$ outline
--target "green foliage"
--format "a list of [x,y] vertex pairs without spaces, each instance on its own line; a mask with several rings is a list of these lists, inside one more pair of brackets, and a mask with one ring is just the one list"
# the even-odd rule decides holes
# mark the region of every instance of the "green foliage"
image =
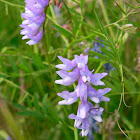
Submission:
[[[101,106],[105,108],[103,116],[104,122],[97,127],[102,128],[100,132],[94,133],[95,139],[101,139],[105,140],[112,137],[117,140],[120,139],[126,139],[127,135],[130,139],[139,140],[140,138],[140,125],[138,109],[140,100],[140,70],[135,68],[140,64],[138,55],[140,50],[139,45],[140,31],[139,22],[140,24],[139,14],[140,0],[128,1],[121,0],[116,2],[108,0],[93,0],[89,1],[83,0],[61,0],[64,4],[61,10],[55,11],[54,5],[49,5],[46,17],[46,38],[47,50],[44,46],[43,41],[36,45],[32,46],[28,46],[21,38],[20,32],[21,28],[19,26],[22,22],[21,13],[24,12],[24,0],[0,0],[0,10],[1,14],[0,19],[0,98],[0,124],[1,128],[0,133],[0,139],[5,139],[9,136],[16,140],[22,139],[33,140],[57,140],[61,139],[68,140],[84,140],[79,134],[80,131],[73,127],[74,121],[69,119],[68,116],[71,113],[76,113],[78,104],[76,103],[70,106],[62,106],[58,105],[58,101],[61,100],[56,93],[65,90],[72,91],[74,87],[70,86],[66,87],[62,86],[56,86],[54,80],[59,78],[56,74],[56,70],[55,65],[60,63],[57,57],[57,55],[63,56],[70,59],[73,59],[74,55],[84,54],[84,50],[89,47],[91,50],[93,47],[93,42],[97,41],[105,46],[104,48],[99,46],[103,54],[89,50],[88,52],[90,69],[95,69],[95,72],[105,72],[104,64],[110,63],[114,69],[110,71],[107,77],[103,79],[107,87],[113,88],[112,90],[107,96],[112,100],[108,103],[102,103]],[[63,24],[70,25],[69,29],[63,28]],[[116,121],[115,118],[117,115],[121,117]],[[116,124],[111,128],[113,121]],[[120,126],[120,129],[117,124],[117,121]],[[109,120],[111,116],[113,120]],[[118,110],[116,115],[115,111]]]

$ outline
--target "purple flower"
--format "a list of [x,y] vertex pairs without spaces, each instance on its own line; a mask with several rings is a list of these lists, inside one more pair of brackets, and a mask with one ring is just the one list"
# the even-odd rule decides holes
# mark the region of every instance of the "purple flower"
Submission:
[[81,103],[79,106],[77,113],[77,115],[73,114],[73,113],[69,115],[70,120],[71,119],[75,119],[74,127],[77,127],[78,129],[82,129],[82,136],[87,136],[87,135],[89,131],[90,124],[89,120],[89,116],[90,116],[95,120],[99,122],[102,122],[102,120],[101,116],[104,109],[100,107],[101,108],[96,109],[98,108],[94,108],[94,106],[89,102],[84,102],[86,103]]
[[6,140],[12,140],[12,139],[9,135]]
[[68,59],[64,58],[60,56],[57,57],[64,63],[62,64],[56,65],[56,69],[57,68],[64,70],[69,70],[73,69],[76,65],[76,63],[75,59],[71,61]]
[[107,97],[103,96],[104,95],[110,91],[112,90],[109,88],[99,89],[97,92],[89,83],[88,87],[87,91],[88,89],[87,93],[88,91],[88,95],[90,99],[91,100],[96,103],[100,103],[100,101],[105,101],[109,102],[111,100]]
[[66,86],[70,85],[76,81],[79,75],[79,69],[76,67],[72,72],[68,72],[64,70],[57,71],[57,74],[63,79],[57,80],[55,82],[56,84],[60,84]]
[[103,121],[101,117],[102,113],[104,109],[100,107],[99,109],[94,109],[96,108],[91,109],[90,113],[90,117],[91,115],[93,119],[99,122],[102,122]]
[[78,79],[78,84],[76,88],[75,87],[75,92],[76,92],[78,97],[80,97],[81,101],[86,101],[87,99],[87,86],[83,81],[81,77]]
[[63,101],[59,101],[59,103],[57,104],[61,105],[66,104],[64,105],[69,105],[77,101],[78,100],[78,96],[77,96],[76,92],[72,92],[70,93],[67,91],[63,91],[62,93],[58,93],[56,94],[64,99]]
[[22,13],[21,16],[25,19],[20,26],[24,29],[21,30],[21,35],[25,35],[21,38],[24,40],[25,39],[31,39],[25,44],[33,45],[37,44],[42,38],[43,34],[43,29],[41,27],[45,20],[46,15],[45,15],[44,11],[46,6],[48,5],[50,0],[25,0],[26,5],[25,9],[25,13]]
[[79,55],[81,56],[75,55],[75,60],[77,64],[77,66],[80,70],[81,69],[85,68],[86,63],[87,65],[88,59],[88,55],[84,56],[83,54]]
[[[57,70],[57,74],[63,79],[57,80],[56,79],[55,83],[60,84],[66,86],[73,84],[76,80],[78,80],[78,84],[75,89],[74,92],[69,93],[68,91],[64,91],[61,93],[56,94],[64,99],[57,104],[62,105],[69,105],[75,102],[80,98],[81,102],[78,108],[77,115],[73,114],[73,113],[69,115],[70,120],[71,119],[75,119],[74,127],[78,127],[77,128],[82,130],[81,132],[82,136],[87,136],[88,133],[90,128],[89,117],[89,116],[93,118],[95,120],[99,122],[102,122],[102,120],[101,116],[104,109],[101,107],[96,108],[93,105],[89,100],[89,99],[95,103],[99,103],[102,101],[110,101],[110,99],[104,96],[107,93],[111,90],[110,88],[106,88],[97,90],[94,89],[91,84],[93,84],[95,86],[102,85],[102,86],[106,85],[100,80],[108,74],[106,73],[97,73],[93,74],[93,72],[94,70],[91,71],[89,70],[87,65],[88,61],[88,56],[86,55],[85,57],[82,53],[80,56],[75,55],[75,58],[71,61],[67,59],[60,56],[59,55],[59,59],[63,62],[63,64],[56,65],[56,67],[62,70],[58,71]],[[69,71],[72,70],[74,71]]]

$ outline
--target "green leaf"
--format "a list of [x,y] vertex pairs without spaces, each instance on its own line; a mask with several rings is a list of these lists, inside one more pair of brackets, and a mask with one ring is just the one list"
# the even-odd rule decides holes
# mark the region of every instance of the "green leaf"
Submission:
[[110,45],[103,40],[104,41],[102,41],[95,39],[93,40],[96,41],[100,43],[105,45],[106,46],[110,47]]
[[96,11],[94,11],[95,13],[96,19],[100,28],[101,31],[103,31],[107,38],[110,44],[110,47],[114,50],[115,47],[113,46],[115,46],[114,43],[110,38],[105,28],[102,23],[99,19],[96,13]]
[[128,81],[124,76],[124,82],[125,88],[128,92],[132,92],[133,95],[133,92],[136,92],[136,89],[133,81],[132,83],[128,78]]
[[42,61],[40,56],[31,52],[29,52],[31,55],[32,59],[32,63],[39,69],[45,69],[45,67],[43,63],[43,61]]
[[20,104],[14,103],[13,104],[14,106],[20,109],[25,110],[26,110],[26,107]]
[[32,106],[32,102],[29,96],[28,95],[26,102],[27,100],[27,104],[30,109],[34,108]]
[[19,64],[19,67],[26,71],[27,72],[31,72],[28,65],[26,61],[22,56],[23,55],[19,55],[20,59],[22,63],[23,64]]
[[103,59],[91,57],[88,58],[89,62],[91,61],[92,62],[102,62],[103,60]]
[[126,15],[127,15],[127,14],[117,2],[115,2],[123,13]]
[[85,0],[81,0],[81,7],[82,17],[83,15],[83,9]]
[[74,2],[79,5],[81,4],[76,0],[71,0]]
[[37,111],[41,110],[40,109],[38,100],[37,95],[38,94],[34,94],[34,105]]
[[0,59],[2,70],[4,73],[7,73],[6,67],[5,66],[3,62],[4,62],[2,57],[0,57]]
[[[70,43],[69,45],[64,51],[62,55],[63,57],[71,47],[76,43],[80,42],[84,40],[86,40],[90,38],[95,37],[95,34],[93,33],[89,35],[80,39],[75,40]],[[95,39],[94,38],[94,40],[95,40]]]
[[80,17],[82,15],[76,11],[72,8],[69,8],[69,11],[75,15],[76,15]]
[[131,8],[136,9],[136,7],[124,1],[124,3],[131,7]]
[[89,50],[89,52],[95,55],[96,56],[98,56],[103,59],[107,61],[107,62],[111,62],[109,60],[111,59],[107,56],[97,52]]
[[105,48],[99,46],[101,51],[107,56],[111,58],[112,60],[116,61],[116,58],[113,53]]
[[139,4],[140,2],[139,0],[136,0]]
[[95,15],[97,22],[97,23],[99,27],[101,32],[103,32],[103,30],[99,19],[95,10],[94,11]]
[[122,121],[130,130],[134,130],[135,128],[133,124],[133,123],[128,120],[128,116],[127,118],[124,114],[121,113],[121,119]]
[[105,35],[101,33],[97,30],[91,26],[84,22],[77,19],[72,18],[74,19],[73,20],[83,24],[84,25],[89,28],[92,29],[92,32],[101,37],[105,38],[106,40],[106,36]]
[[51,20],[54,24],[53,25],[63,34],[69,37],[72,37],[73,36],[71,31],[68,30],[57,24],[57,23],[53,18],[48,15],[47,14],[47,18]]
[[59,113],[58,115],[56,107],[52,106],[49,99],[46,97],[45,97],[47,100],[47,107],[46,105],[47,109],[47,112],[48,110],[47,115],[49,115],[50,116],[52,120],[53,120],[57,123],[59,123]]
[[13,56],[8,56],[8,58],[13,70],[16,74],[18,74],[18,70],[16,66],[15,62],[12,57]]
[[25,110],[27,111],[18,112],[18,115],[26,116],[30,116],[40,118],[47,118],[40,113],[35,111],[31,111]]
[[45,113],[43,114],[47,114],[47,108],[48,110],[47,104],[48,94],[46,94],[43,99],[42,102],[42,111]]

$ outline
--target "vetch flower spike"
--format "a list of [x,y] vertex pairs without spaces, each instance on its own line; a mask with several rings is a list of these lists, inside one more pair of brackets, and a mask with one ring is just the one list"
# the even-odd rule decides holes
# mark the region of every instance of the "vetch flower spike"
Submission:
[[100,80],[108,74],[106,73],[97,73],[93,74],[94,70],[90,71],[87,66],[88,60],[88,55],[84,56],[82,53],[80,56],[76,55],[72,61],[69,60],[60,56],[57,57],[64,63],[62,64],[56,65],[56,68],[62,69],[61,70],[56,72],[62,79],[58,80],[55,81],[56,84],[60,84],[66,86],[73,84],[76,80],[78,80],[78,84],[73,92],[64,91],[61,93],[56,94],[64,99],[65,100],[59,101],[58,105],[69,105],[75,102],[80,98],[80,104],[78,108],[77,115],[73,114],[73,113],[69,115],[70,120],[71,119],[75,119],[74,127],[78,127],[77,128],[82,130],[81,132],[82,136],[87,136],[90,129],[91,122],[90,124],[89,119],[90,118],[91,118],[95,121],[101,122],[103,121],[101,117],[102,113],[104,109],[98,105],[97,109],[95,104],[94,106],[89,100],[89,99],[95,103],[100,103],[102,101],[110,101],[110,98],[103,96],[111,90],[110,88],[107,88],[95,90],[92,86],[91,84],[95,85],[93,86],[97,86],[99,85],[104,86],[105,84]]
[[24,40],[25,39],[31,39],[25,44],[33,45],[37,44],[42,38],[43,37],[43,33],[42,24],[43,24],[45,20],[46,14],[44,13],[46,6],[48,6],[50,0],[25,0],[26,5],[25,8],[25,12],[20,15],[24,18],[24,20],[20,26],[20,27],[24,28],[21,31],[21,35],[25,35],[21,38]]

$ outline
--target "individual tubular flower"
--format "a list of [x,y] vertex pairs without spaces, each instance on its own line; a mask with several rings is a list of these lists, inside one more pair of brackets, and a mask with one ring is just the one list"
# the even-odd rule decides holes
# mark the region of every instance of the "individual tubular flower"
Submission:
[[60,56],[57,57],[64,63],[62,64],[56,65],[56,69],[57,68],[64,70],[69,70],[73,69],[76,65],[76,63],[75,59],[71,61],[68,59],[64,58]]
[[[101,107],[96,108],[96,103],[100,103],[102,101],[110,101],[110,99],[104,96],[107,93],[112,89],[108,88],[107,88],[95,90],[92,86],[91,84],[95,85],[93,86],[98,86],[98,85],[102,86],[106,85],[100,80],[108,74],[106,73],[94,73],[96,74],[91,73],[95,70],[90,71],[88,68],[87,64],[88,60],[88,55],[84,56],[82,53],[80,56],[75,55],[74,59],[71,61],[67,59],[60,56],[58,57],[63,63],[63,64],[56,65],[56,67],[62,70],[56,72],[62,79],[58,80],[55,81],[55,83],[67,86],[74,83],[77,79],[78,80],[78,84],[75,89],[74,92],[69,93],[68,91],[64,91],[61,93],[56,94],[64,99],[57,104],[62,105],[69,105],[75,102],[80,98],[80,104],[78,108],[77,115],[73,114],[73,113],[69,115],[70,120],[71,119],[75,119],[74,127],[78,127],[77,128],[82,130],[81,132],[82,136],[87,136],[88,132],[89,132],[91,123],[90,124],[89,119],[91,116],[93,120],[100,122],[102,122],[102,120],[101,116],[104,109]],[[92,104],[89,100],[89,99],[95,103],[95,105]]]
[[79,75],[79,69],[76,67],[72,72],[68,72],[64,70],[57,71],[57,74],[62,78],[64,79],[56,80],[55,83],[60,84],[66,86],[70,85],[76,81]]
[[24,29],[21,30],[21,35],[25,35],[21,38],[24,40],[25,39],[31,39],[25,44],[33,45],[37,44],[42,38],[43,34],[43,30],[42,27],[41,27],[45,20],[46,14],[45,15],[44,11],[46,7],[49,3],[50,0],[25,0],[26,5],[25,8],[25,13],[22,13],[21,16],[25,19],[20,26]]
[[96,103],[100,103],[100,101],[105,101],[109,102],[111,100],[107,97],[103,96],[104,95],[110,91],[111,89],[112,88],[108,88],[100,89],[97,91],[89,84],[87,91],[88,89],[88,95],[90,99],[91,100]]
[[64,105],[69,105],[77,101],[78,100],[77,93],[76,92],[72,92],[70,93],[67,91],[63,91],[62,93],[58,93],[56,94],[64,99],[64,100],[59,102],[58,104],[61,105],[66,104]]

